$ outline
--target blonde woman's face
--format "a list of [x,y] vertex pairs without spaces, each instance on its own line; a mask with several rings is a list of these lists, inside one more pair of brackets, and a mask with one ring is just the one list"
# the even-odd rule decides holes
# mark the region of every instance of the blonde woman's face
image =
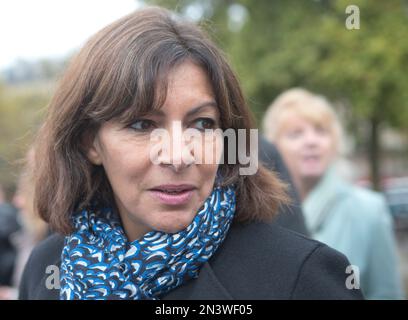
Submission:
[[[117,122],[108,122],[101,127],[88,153],[89,159],[95,164],[103,166],[113,190],[115,200],[125,230],[129,239],[134,240],[152,230],[174,233],[186,228],[192,221],[198,211],[212,191],[218,166],[216,163],[186,163],[172,150],[163,150],[159,156],[158,163],[153,162],[152,155],[151,133],[155,129],[163,129],[170,133],[171,148],[178,144],[174,137],[174,123],[179,123],[182,131],[192,128],[204,133],[204,129],[215,129],[220,127],[219,112],[210,82],[205,72],[193,63],[185,62],[173,70],[169,76],[166,100],[160,110],[136,120],[132,125],[127,127]],[[222,143],[222,141],[204,141],[203,145],[193,151],[203,153],[213,148],[215,143]]]
[[302,180],[317,179],[324,175],[330,164],[333,160],[335,155],[335,142],[332,134],[328,128],[314,123],[298,115],[291,115],[286,121],[279,134],[277,140],[277,146],[280,151],[291,174],[296,181],[302,182]]

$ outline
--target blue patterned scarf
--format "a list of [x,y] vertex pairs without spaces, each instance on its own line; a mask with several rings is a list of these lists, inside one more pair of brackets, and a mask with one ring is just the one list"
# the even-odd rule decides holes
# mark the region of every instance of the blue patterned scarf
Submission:
[[146,234],[141,238],[132,242],[128,242],[118,217],[110,208],[95,210],[84,210],[73,215],[75,232],[65,238],[65,245],[62,252],[62,257],[60,279],[61,284],[60,299],[157,299],[171,290],[179,286],[189,279],[197,277],[201,266],[211,257],[225,238],[235,213],[235,191],[233,187],[222,187],[216,186],[189,226],[185,229],[177,233],[171,234],[156,231],[152,231]]

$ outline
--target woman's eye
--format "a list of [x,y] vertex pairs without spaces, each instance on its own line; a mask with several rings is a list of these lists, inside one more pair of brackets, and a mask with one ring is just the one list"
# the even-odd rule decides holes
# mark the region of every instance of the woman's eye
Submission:
[[141,119],[133,122],[129,127],[137,131],[145,131],[152,130],[155,126],[154,127],[154,122],[151,120],[145,119]]
[[302,134],[302,130],[292,130],[294,131],[290,131],[287,133],[287,137],[291,139],[295,139],[300,137]]
[[215,120],[214,120],[210,118],[199,118],[201,119],[197,119],[194,123],[195,125],[193,126],[199,130],[212,129],[216,128],[215,127]]
[[325,127],[321,126],[316,126],[315,129],[316,132],[321,135],[327,135],[329,132]]

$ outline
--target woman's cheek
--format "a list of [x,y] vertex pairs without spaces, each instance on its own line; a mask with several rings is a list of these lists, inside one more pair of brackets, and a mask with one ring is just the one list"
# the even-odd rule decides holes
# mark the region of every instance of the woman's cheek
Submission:
[[288,139],[284,139],[281,143],[278,144],[278,148],[281,152],[283,156],[289,160],[296,152],[296,151],[298,148],[294,142],[292,141],[288,141]]

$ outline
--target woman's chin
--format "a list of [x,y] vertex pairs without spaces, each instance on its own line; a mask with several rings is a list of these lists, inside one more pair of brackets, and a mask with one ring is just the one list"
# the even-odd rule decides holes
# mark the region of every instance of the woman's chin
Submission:
[[325,174],[326,168],[325,168],[322,166],[313,166],[315,167],[310,167],[304,168],[300,171],[302,171],[302,176],[306,179],[317,179],[321,177]]
[[176,233],[181,231],[187,228],[192,222],[195,216],[196,215],[179,213],[175,214],[172,218],[170,215],[165,217],[159,222],[156,230],[167,233]]

